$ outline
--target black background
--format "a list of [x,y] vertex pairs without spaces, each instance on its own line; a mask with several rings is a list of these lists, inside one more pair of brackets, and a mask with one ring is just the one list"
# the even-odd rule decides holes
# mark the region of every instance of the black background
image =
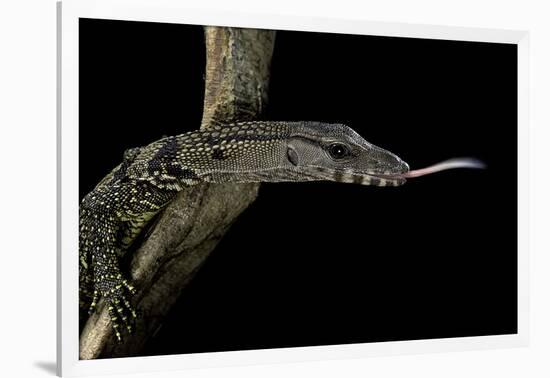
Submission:
[[[413,180],[396,189],[327,183],[282,183],[262,185],[258,200],[241,216],[185,291],[164,325],[147,346],[144,354],[164,354],[517,333],[517,131],[517,50],[515,45],[278,31],[272,65],[269,106],[263,118],[277,120],[311,120],[346,123],[370,141],[399,155],[415,169],[455,156],[475,156],[489,164],[485,171],[453,170]],[[199,127],[202,112],[205,54],[202,28],[198,26],[81,19],[80,24],[80,192],[82,197],[121,159],[123,150]]]

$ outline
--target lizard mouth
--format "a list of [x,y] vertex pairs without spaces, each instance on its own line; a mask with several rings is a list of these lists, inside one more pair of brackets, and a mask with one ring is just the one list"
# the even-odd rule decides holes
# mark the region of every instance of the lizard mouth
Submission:
[[386,173],[364,172],[347,172],[334,172],[334,181],[340,182],[357,184],[361,185],[380,186],[398,186],[402,185],[406,182],[406,178],[402,176],[404,175]]
[[398,175],[386,174],[381,174],[367,173],[364,177],[364,185],[383,186],[401,186],[406,182],[406,178],[402,174]]

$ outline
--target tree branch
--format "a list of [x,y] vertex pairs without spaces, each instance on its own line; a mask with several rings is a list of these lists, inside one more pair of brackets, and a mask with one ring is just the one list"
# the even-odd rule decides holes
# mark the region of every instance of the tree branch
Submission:
[[[133,356],[138,355],[147,341],[161,326],[164,318],[184,288],[238,216],[256,199],[258,184],[202,184],[183,190],[163,212],[147,237],[134,254],[130,266],[130,276],[138,291],[134,302],[140,315],[137,321],[137,331],[132,335],[126,335],[125,342],[119,345],[115,341],[107,311],[102,300],[96,312],[87,320],[80,337],[80,359],[88,359]],[[204,112],[201,128],[207,128],[214,124],[222,124],[237,120],[256,119],[266,103],[269,78],[269,69],[275,36],[274,31],[217,27],[205,27],[205,37],[207,57]]]

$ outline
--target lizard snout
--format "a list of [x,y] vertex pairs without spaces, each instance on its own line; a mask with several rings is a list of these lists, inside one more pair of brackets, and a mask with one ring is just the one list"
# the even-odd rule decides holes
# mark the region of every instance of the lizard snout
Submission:
[[408,163],[407,163],[399,158],[398,173],[400,174],[404,174],[410,171],[410,167],[409,167]]

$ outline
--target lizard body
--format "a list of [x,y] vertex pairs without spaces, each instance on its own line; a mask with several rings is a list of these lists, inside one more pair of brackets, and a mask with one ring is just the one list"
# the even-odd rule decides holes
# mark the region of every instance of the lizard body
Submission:
[[80,203],[80,227],[79,242],[81,306],[89,306],[92,312],[100,297],[105,297],[117,339],[121,340],[120,326],[124,324],[131,332],[131,318],[136,316],[128,298],[135,291],[121,272],[118,261],[149,220],[162,209],[185,187],[202,182],[220,183],[231,182],[331,181],[383,186],[396,186],[406,182],[402,175],[409,170],[408,165],[393,154],[367,142],[353,130],[344,125],[313,122],[263,122],[253,121],[213,127],[164,138],[147,146],[127,150],[121,163],[94,188]]

